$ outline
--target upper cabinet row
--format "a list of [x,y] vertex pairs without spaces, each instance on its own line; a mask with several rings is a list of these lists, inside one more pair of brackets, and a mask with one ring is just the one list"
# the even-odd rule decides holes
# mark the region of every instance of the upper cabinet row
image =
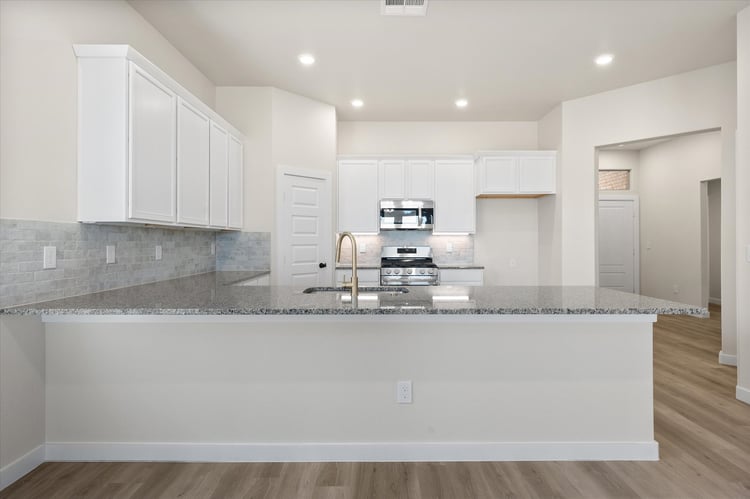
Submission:
[[243,208],[243,136],[211,109],[127,45],[76,45],[79,81],[78,102],[79,149],[78,168],[78,220],[84,222],[133,223],[225,229],[241,229]]
[[476,158],[460,156],[435,159],[367,158],[340,158],[338,164],[338,230],[363,233],[377,233],[379,229],[379,200],[433,200],[435,212],[434,234],[475,233],[476,197],[535,197],[556,193],[556,151],[500,151],[480,153]]

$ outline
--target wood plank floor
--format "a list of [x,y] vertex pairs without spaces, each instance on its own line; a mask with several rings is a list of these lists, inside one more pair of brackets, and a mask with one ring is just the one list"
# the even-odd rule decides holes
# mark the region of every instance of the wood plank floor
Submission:
[[569,462],[401,463],[292,463],[244,464],[166,463],[46,463],[0,494],[0,498],[300,498],[323,499],[358,498],[473,498],[528,497],[534,498],[583,497],[750,498],[750,407],[735,400],[736,369],[717,364],[720,341],[719,309],[713,306],[711,320],[661,315],[655,329],[655,422],[661,457],[660,462]]

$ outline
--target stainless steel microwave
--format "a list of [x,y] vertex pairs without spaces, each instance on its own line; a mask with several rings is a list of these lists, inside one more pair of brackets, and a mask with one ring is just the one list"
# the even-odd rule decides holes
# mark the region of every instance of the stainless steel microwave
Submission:
[[382,200],[380,203],[380,230],[432,230],[434,223],[434,206],[433,201],[427,200]]

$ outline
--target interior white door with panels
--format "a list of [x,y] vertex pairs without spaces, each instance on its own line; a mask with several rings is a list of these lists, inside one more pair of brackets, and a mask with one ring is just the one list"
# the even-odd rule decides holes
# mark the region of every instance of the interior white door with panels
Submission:
[[599,203],[598,245],[599,249],[599,286],[633,293],[639,293],[639,244],[638,211],[637,198],[630,196],[600,198]]
[[210,118],[182,99],[178,99],[177,152],[177,223],[191,225],[208,225],[209,221],[209,134]]
[[216,123],[212,122],[210,128],[210,225],[213,227],[226,227],[228,224],[228,205],[227,201],[229,148],[228,140],[229,136],[228,131]]
[[229,135],[228,150],[228,185],[227,189],[228,203],[228,228],[241,229],[243,226],[243,191],[244,187],[243,178],[243,145],[240,139],[232,135]]
[[331,285],[333,271],[332,257],[331,194],[331,178],[330,173],[281,168],[278,173],[277,180],[279,184],[278,200],[279,204],[277,224],[278,230],[275,268],[276,284],[303,287]]
[[177,97],[175,93],[137,66],[131,62],[129,66],[130,89],[129,100],[130,124],[129,191],[129,218],[150,221],[176,222],[176,125]]

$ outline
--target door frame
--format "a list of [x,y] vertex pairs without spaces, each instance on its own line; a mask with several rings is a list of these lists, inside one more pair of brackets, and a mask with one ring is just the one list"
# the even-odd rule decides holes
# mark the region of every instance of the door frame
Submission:
[[[275,192],[274,230],[272,236],[271,280],[274,285],[279,285],[283,264],[283,253],[280,249],[283,242],[282,235],[285,229],[282,214],[284,210],[283,189],[283,177],[287,175],[322,180],[328,184],[328,197],[325,201],[325,208],[323,217],[326,222],[320,233],[333,242],[333,222],[332,218],[333,210],[333,176],[331,171],[294,167],[283,165],[276,165]],[[328,261],[327,273],[328,283],[333,283],[335,264],[333,258],[334,249],[331,243],[329,253],[326,257]]]
[[[599,202],[604,201],[632,201],[634,213],[633,235],[634,253],[634,294],[640,294],[640,255],[641,251],[640,240],[640,225],[639,194],[629,194],[600,191],[597,203],[597,224],[599,223],[598,210],[599,212]],[[597,254],[597,283],[599,272],[599,259]],[[597,225],[597,234],[599,233],[599,229]],[[597,241],[597,252],[599,246]]]

